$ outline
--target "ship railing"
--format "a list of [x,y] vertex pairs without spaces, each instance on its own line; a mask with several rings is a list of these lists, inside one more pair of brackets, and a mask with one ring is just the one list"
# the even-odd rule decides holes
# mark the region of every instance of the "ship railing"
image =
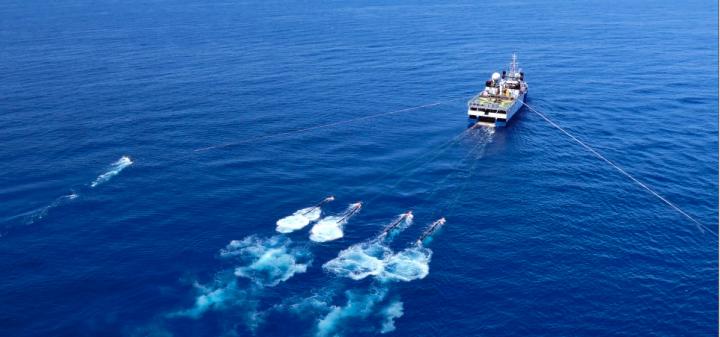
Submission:
[[504,109],[501,105],[497,104],[481,104],[478,103],[474,104],[470,104],[468,108],[474,111],[497,110],[496,111],[500,110],[504,110]]

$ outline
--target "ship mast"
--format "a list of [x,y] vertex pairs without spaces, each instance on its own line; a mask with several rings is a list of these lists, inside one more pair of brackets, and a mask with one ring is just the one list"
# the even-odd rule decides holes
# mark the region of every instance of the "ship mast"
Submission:
[[512,61],[510,65],[510,76],[514,77],[517,72],[518,74],[517,59],[516,53],[513,53],[512,56]]

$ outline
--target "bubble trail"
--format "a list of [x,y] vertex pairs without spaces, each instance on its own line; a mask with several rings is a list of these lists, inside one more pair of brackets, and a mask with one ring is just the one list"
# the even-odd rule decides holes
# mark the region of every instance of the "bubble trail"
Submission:
[[298,210],[291,215],[280,219],[276,223],[276,231],[285,234],[302,229],[312,222],[316,221],[321,217],[322,213],[321,206],[334,200],[334,196],[329,196],[314,206],[305,208]]
[[312,228],[310,232],[310,240],[317,242],[326,242],[335,240],[343,237],[344,235],[343,228],[349,219],[360,211],[362,204],[360,201],[349,205],[348,209],[340,215],[326,217],[317,222]]
[[26,216],[25,220],[25,224],[32,224],[40,220],[46,216],[51,209],[58,207],[78,198],[78,194],[74,192],[69,193],[71,194],[64,195],[57,198],[50,204],[41,208],[6,219],[9,220],[22,216]]
[[122,157],[111,165],[108,171],[102,174],[96,178],[96,180],[91,183],[90,187],[94,188],[99,185],[110,180],[112,178],[118,174],[124,169],[129,166],[133,164],[133,162],[130,157],[126,156],[122,156]]

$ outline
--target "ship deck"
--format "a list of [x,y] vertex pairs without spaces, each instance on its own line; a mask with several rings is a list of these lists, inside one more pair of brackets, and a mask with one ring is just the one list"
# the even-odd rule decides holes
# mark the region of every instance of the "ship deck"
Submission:
[[471,107],[481,108],[485,108],[497,110],[507,110],[513,103],[515,99],[507,97],[494,97],[480,96],[476,96],[470,101]]

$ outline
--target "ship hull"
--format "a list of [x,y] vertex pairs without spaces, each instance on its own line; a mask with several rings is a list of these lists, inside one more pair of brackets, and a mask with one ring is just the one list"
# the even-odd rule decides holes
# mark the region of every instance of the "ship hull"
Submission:
[[526,93],[523,93],[519,95],[507,109],[495,112],[485,112],[476,110],[468,109],[468,117],[473,124],[478,124],[491,127],[497,127],[506,126],[517,113],[523,107]]

